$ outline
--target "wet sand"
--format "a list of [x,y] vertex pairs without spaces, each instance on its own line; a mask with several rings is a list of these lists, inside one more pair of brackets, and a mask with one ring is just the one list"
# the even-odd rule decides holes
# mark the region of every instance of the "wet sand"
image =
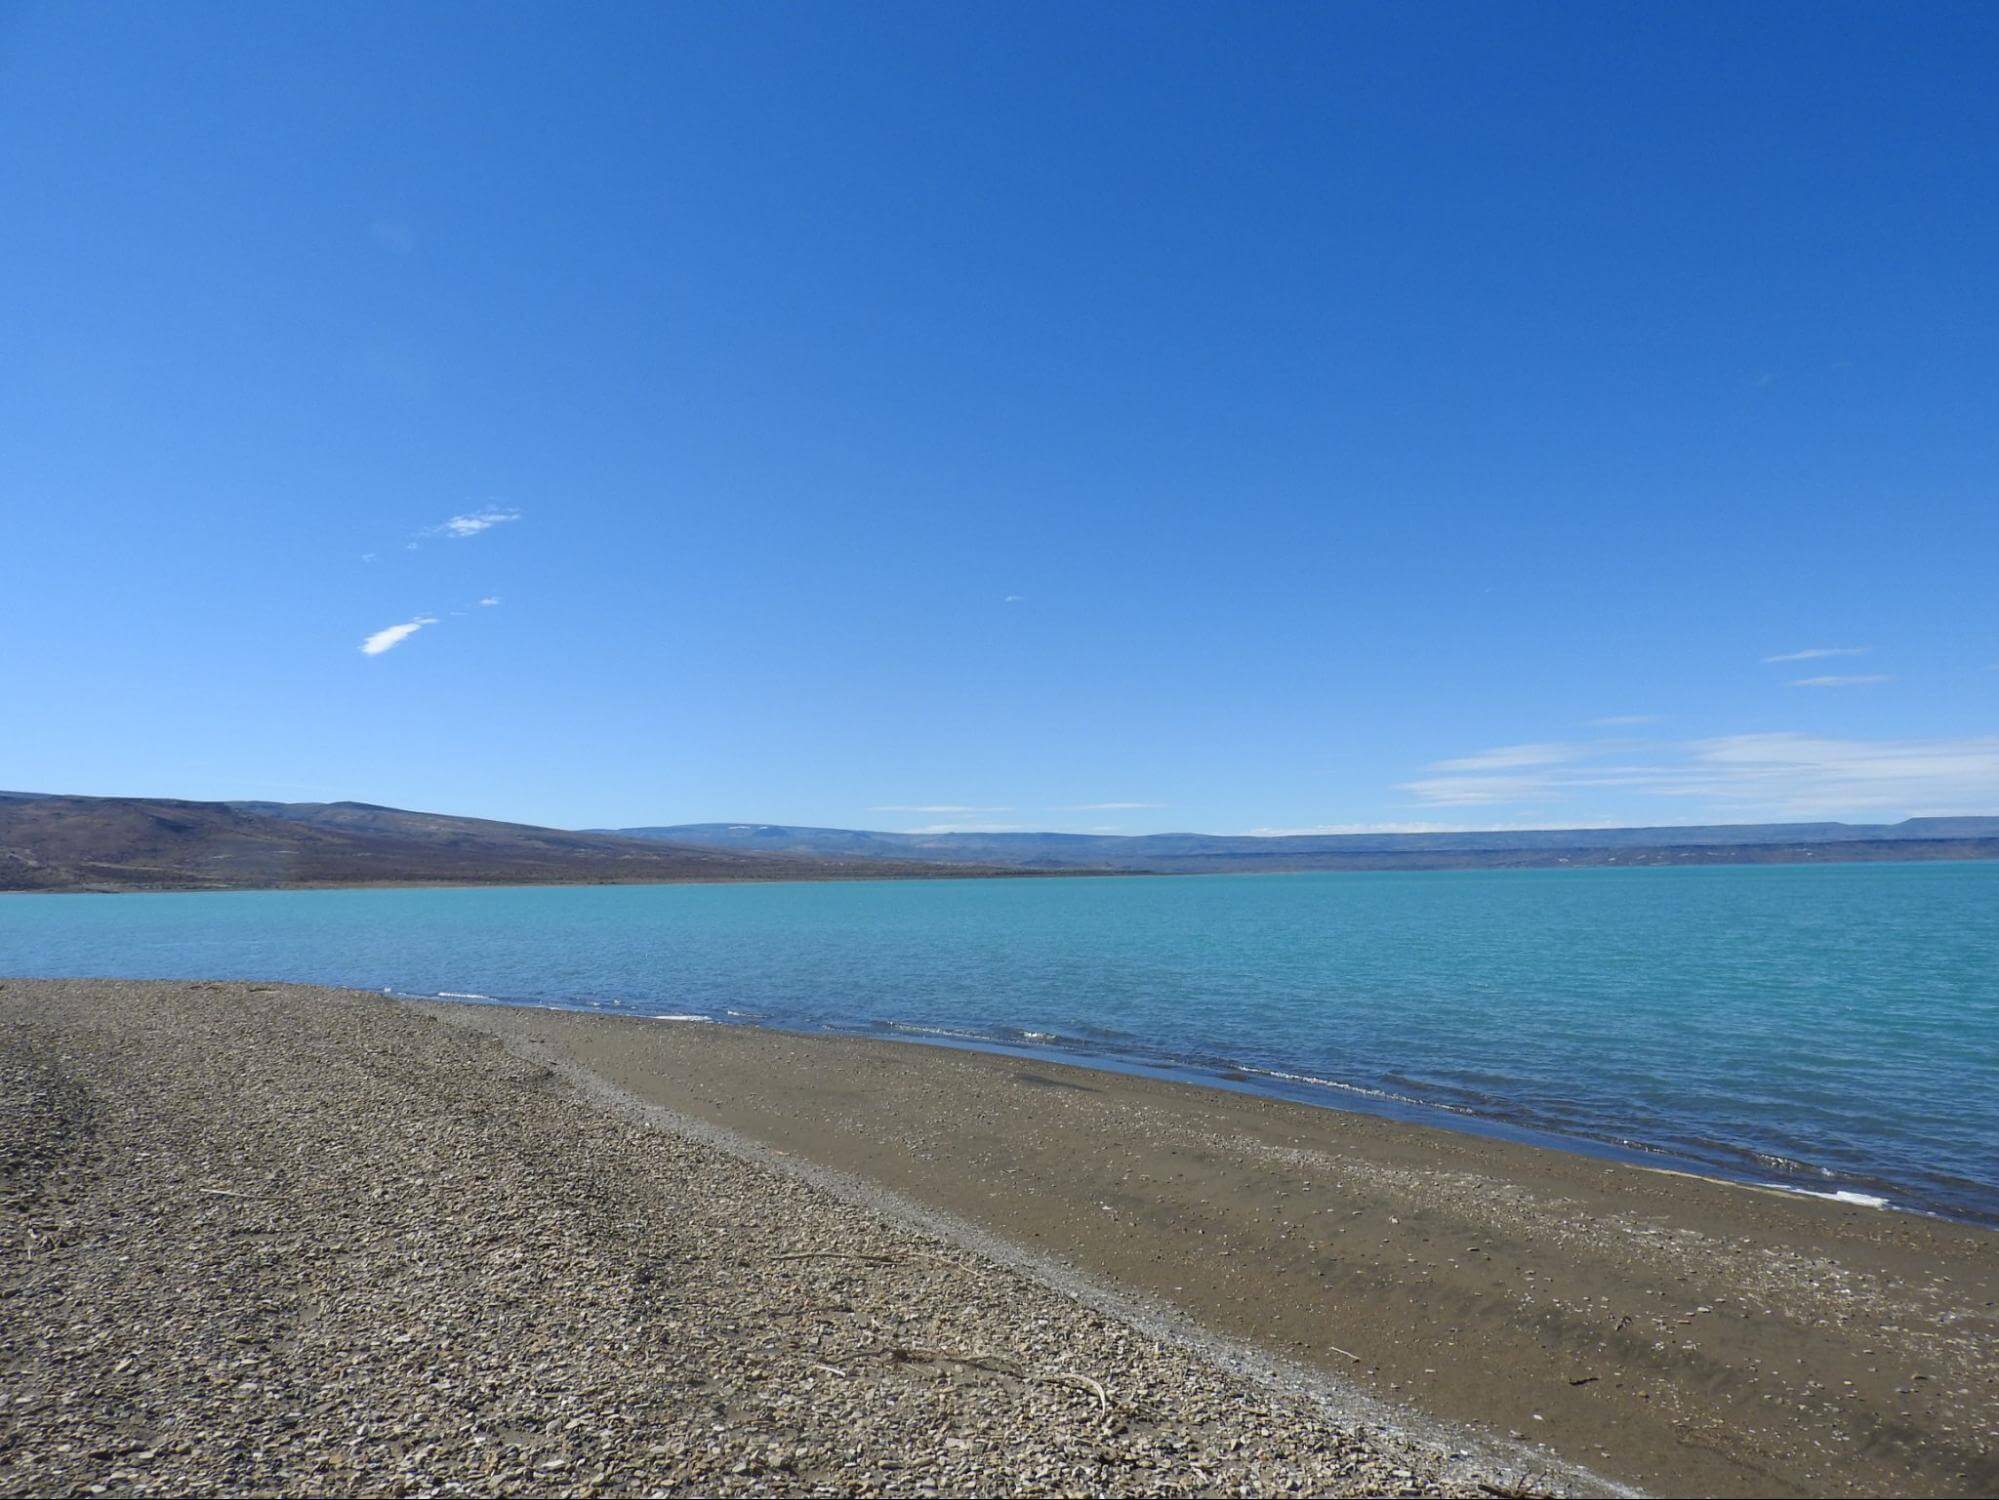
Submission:
[[1988,1494],[1999,1488],[1999,1235],[1974,1227],[1756,1189],[1359,1115],[1130,1076],[927,1046],[549,1011],[424,1003],[422,1009],[650,1101],[867,1181],[1182,1312],[1200,1325],[1448,1420],[1529,1444],[1650,1492],[1727,1494]]

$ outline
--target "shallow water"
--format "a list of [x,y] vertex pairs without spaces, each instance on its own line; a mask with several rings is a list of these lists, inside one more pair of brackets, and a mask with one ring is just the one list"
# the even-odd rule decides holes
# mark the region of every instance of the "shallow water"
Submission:
[[1532,1133],[1698,1169],[1999,1223],[1999,863],[696,886],[265,892],[0,898],[0,974],[50,976],[265,978],[1008,1046],[1081,1061],[1154,1068],[1318,1102]]

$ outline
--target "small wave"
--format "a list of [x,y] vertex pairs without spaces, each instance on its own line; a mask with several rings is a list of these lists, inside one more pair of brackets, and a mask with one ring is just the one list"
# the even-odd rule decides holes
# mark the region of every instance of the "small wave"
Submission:
[[1646,1155],[1673,1156],[1678,1154],[1666,1147],[1658,1144],[1629,1137],[1618,1135],[1606,1138],[1608,1143],[1629,1152]]
[[1470,1116],[1477,1113],[1464,1107],[1351,1083],[1309,1075],[1236,1064],[1236,1071],[1253,1076],[1315,1087],[1427,1109],[1433,1109]]
[[920,1035],[930,1035],[970,1041],[989,1042],[993,1039],[985,1033],[957,1028],[927,1026],[890,1020],[880,1023],[889,1029]]
[[1846,1190],[1820,1191],[1793,1187],[1785,1184],[1778,1184],[1783,1190],[1800,1195],[1885,1211],[1892,1206],[1890,1200],[1882,1196]]
[[660,1014],[649,1016],[648,1019],[667,1022],[713,1022],[714,1018],[710,1015],[691,1013],[681,1013],[679,1014]]
[[1778,1154],[1760,1151],[1751,1151],[1753,1158],[1766,1167],[1786,1174],[1829,1178],[1834,1175],[1830,1169],[1801,1161]]
[[436,998],[446,998],[489,1001],[495,998],[489,995],[470,992],[436,992]]

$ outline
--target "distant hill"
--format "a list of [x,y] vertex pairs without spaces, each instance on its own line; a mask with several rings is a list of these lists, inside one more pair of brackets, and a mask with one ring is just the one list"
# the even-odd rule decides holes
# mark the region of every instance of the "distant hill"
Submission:
[[379,884],[458,885],[775,880],[965,875],[975,868],[794,853],[732,850],[407,811],[358,803],[199,802],[162,799],[0,793],[0,891],[274,888]]
[[1999,858],[1999,817],[1916,818],[1890,825],[1819,823],[1400,834],[1303,835],[1276,837],[1175,834],[1128,836],[1049,833],[894,833],[750,823],[699,824],[614,830],[623,836],[733,852],[806,855],[854,860],[911,860],[1054,871],[1088,868],[1150,873],[1291,872],[1318,870],[1428,869]]
[[356,803],[201,802],[166,799],[0,793],[0,891],[236,889],[383,884],[462,885],[909,878],[1006,874],[1290,872],[1999,858],[1999,817],[1928,818],[1878,826],[1833,823],[1499,832],[1262,837],[1179,834],[1123,836],[1041,833],[907,834],[736,822],[577,832]]

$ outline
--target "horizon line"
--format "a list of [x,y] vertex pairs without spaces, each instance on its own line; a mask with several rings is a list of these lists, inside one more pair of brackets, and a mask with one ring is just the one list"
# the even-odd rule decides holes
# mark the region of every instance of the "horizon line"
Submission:
[[1280,841],[1292,839],[1426,837],[1443,835],[1677,831],[1755,827],[1814,827],[1889,828],[1912,822],[1964,819],[1999,820],[1999,812],[1922,812],[1877,822],[1843,818],[1742,820],[1738,821],[1518,823],[1476,826],[1403,822],[1358,823],[1216,832],[1185,828],[1132,832],[1027,827],[891,829],[829,823],[789,823],[766,819],[710,819],[680,822],[573,825],[528,822],[481,813],[454,813],[346,797],[290,802],[254,797],[206,798],[149,794],[49,792],[0,789],[0,799],[170,802],[209,805],[346,806],[586,834],[617,835],[639,830],[748,829],[765,828],[878,835],[898,838],[1033,837],[1128,840],[1178,837]]

